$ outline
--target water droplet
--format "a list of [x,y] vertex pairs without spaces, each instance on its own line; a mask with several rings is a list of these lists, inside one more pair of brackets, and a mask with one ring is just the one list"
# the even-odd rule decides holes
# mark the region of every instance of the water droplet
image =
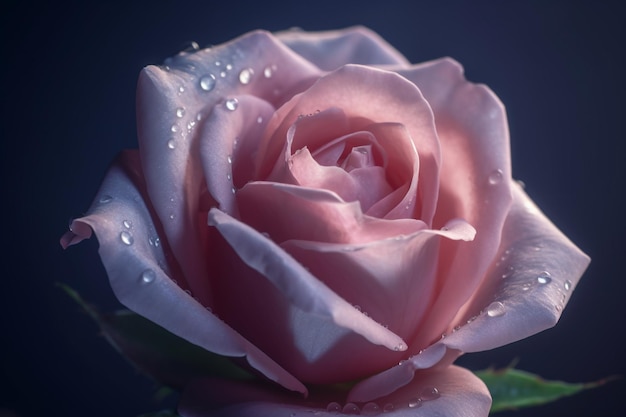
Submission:
[[379,405],[373,402],[370,402],[365,404],[361,410],[361,414],[364,415],[376,415],[380,414],[381,409]]
[[503,177],[503,171],[500,169],[496,169],[489,175],[488,180],[489,184],[494,185],[498,184],[502,181]]
[[222,61],[216,60],[215,62],[215,66],[221,66],[222,63],[220,62]]
[[180,107],[176,109],[176,115],[178,118],[182,118],[185,114],[185,109],[182,107]]
[[221,78],[225,78],[227,74],[226,71],[221,71],[219,75],[220,75]]
[[236,190],[237,192],[236,188],[232,187],[231,190],[232,194],[236,194]]
[[202,114],[200,113],[199,112],[196,116],[196,120],[198,121],[202,120]]
[[386,403],[383,408],[383,412],[388,413],[388,412],[392,412],[395,408],[395,406],[391,403]]
[[176,124],[173,124],[170,129],[171,131],[172,132],[174,133],[178,132],[179,128],[180,127]]
[[209,74],[202,76],[199,81],[200,85],[200,88],[205,91],[209,91],[213,90],[216,84],[216,79],[214,75],[209,73]]
[[232,157],[233,156],[229,155],[227,157],[227,162],[230,164],[232,164]]
[[275,65],[266,66],[263,73],[265,78],[270,78],[274,75],[273,74],[277,67]]
[[523,283],[521,287],[523,291],[528,291],[532,286],[532,284],[530,283]]
[[486,311],[488,316],[491,317],[499,317],[505,314],[506,310],[504,305],[502,302],[496,301],[494,302],[493,302],[487,307]]
[[570,280],[566,280],[563,285],[564,285],[564,289],[567,291],[569,291],[571,289],[572,285],[572,281]]
[[461,326],[460,325],[456,325],[452,330],[453,334],[454,333],[461,329]]
[[124,220],[122,223],[125,228],[130,229],[132,226],[132,221],[128,220]]
[[356,305],[356,304],[352,306],[358,311],[361,312],[362,310],[361,306],[360,305]]
[[539,284],[544,285],[550,283],[552,279],[550,273],[546,272],[548,271],[543,271],[538,275],[536,279]]
[[154,281],[156,277],[156,272],[151,269],[147,269],[142,272],[141,277],[141,281],[144,283],[150,283]]
[[361,412],[359,408],[356,404],[352,403],[348,403],[346,404],[345,404],[342,410],[342,413],[345,414],[353,415],[357,415]]
[[408,407],[411,408],[419,408],[422,404],[422,400],[419,398],[415,397],[411,399],[410,399],[408,403]]
[[104,204],[111,202],[113,199],[113,197],[109,195],[104,195],[99,199],[99,203]]
[[127,231],[122,231],[120,234],[120,238],[123,243],[127,245],[132,245],[134,241],[132,234]]
[[183,93],[185,90],[184,86],[179,86],[179,90],[178,88],[179,93]]
[[232,180],[232,176],[229,172],[227,175],[227,180],[230,181]]
[[428,387],[420,391],[420,399],[423,401],[429,401],[434,400],[440,397],[441,394],[440,394],[439,390],[435,387]]
[[339,413],[342,409],[341,405],[339,403],[335,402],[331,402],[327,405],[326,409],[328,412]]
[[226,66],[226,70],[230,71],[233,67],[232,64],[227,64]]
[[175,217],[175,215],[174,214],[170,214],[169,217],[172,221]]
[[167,143],[167,147],[170,149],[175,149],[176,145],[174,140],[172,139],[170,139]]
[[259,116],[257,119],[257,123],[260,124],[264,121],[263,120],[262,116]]
[[401,342],[392,349],[395,351],[403,351],[407,350],[408,346],[403,342]]
[[157,238],[155,238],[154,242],[154,246],[157,247],[161,246],[160,245],[160,240],[157,236]]
[[228,110],[233,111],[237,109],[238,105],[238,100],[235,98],[230,98],[225,101],[225,106]]
[[251,80],[254,73],[254,72],[251,68],[247,68],[242,70],[239,74],[239,79],[240,83],[245,85],[249,84]]

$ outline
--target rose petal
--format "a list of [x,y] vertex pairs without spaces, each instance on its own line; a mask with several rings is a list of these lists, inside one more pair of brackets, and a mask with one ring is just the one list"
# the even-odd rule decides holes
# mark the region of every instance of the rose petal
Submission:
[[[283,150],[287,132],[300,115],[313,113],[317,110],[323,110],[333,107],[342,109],[349,122],[350,131],[364,130],[365,127],[378,122],[403,124],[414,142],[420,158],[419,174],[418,197],[422,205],[416,217],[430,225],[435,212],[439,181],[438,168],[440,157],[439,142],[434,125],[433,115],[427,102],[416,87],[398,74],[372,68],[353,65],[347,65],[321,78],[305,92],[298,95],[278,109],[268,126],[257,156],[258,163],[257,178],[267,178]],[[377,100],[370,100],[373,95]]]
[[267,278],[295,305],[304,311],[315,313],[330,319],[339,326],[349,329],[361,335],[374,344],[381,345],[393,350],[406,350],[406,345],[397,335],[357,311],[348,303],[333,292],[326,286],[314,277],[301,265],[271,241],[247,225],[236,220],[216,209],[212,209],[209,214],[209,223],[216,227],[245,263]]
[[509,137],[504,107],[494,94],[485,86],[469,83],[464,79],[461,66],[453,60],[444,59],[399,71],[418,86],[432,107],[437,123],[437,131],[441,142],[442,156],[440,194],[434,225],[438,227],[451,218],[462,218],[479,231],[471,245],[454,246],[451,242],[443,242],[440,252],[441,290],[438,298],[430,311],[430,316],[413,344],[420,345],[438,339],[442,333],[451,330],[450,323],[461,307],[480,287],[489,266],[498,250],[502,228],[511,203],[511,182]]
[[[358,202],[347,203],[334,193],[329,191],[286,184],[263,182],[254,182],[248,184],[238,192],[237,197],[242,221],[261,232],[268,233],[274,241],[281,242],[292,239],[331,243],[340,243],[360,245],[373,241],[410,233],[427,228],[423,222],[413,219],[403,219],[393,220],[379,219],[363,215]],[[276,221],[278,215],[281,222]]]
[[361,26],[357,26],[341,30],[316,32],[306,32],[295,29],[277,33],[276,36],[291,49],[324,70],[331,71],[347,64],[378,65],[393,64],[410,65],[406,58],[377,34],[369,29]]
[[[264,120],[268,121],[275,109],[265,101],[252,96],[239,96],[237,111],[231,111],[225,107],[223,103],[217,104],[200,129],[200,154],[208,191],[218,203],[221,210],[236,215],[235,190],[253,179],[252,158],[258,145],[258,136],[264,125]],[[261,123],[258,122],[260,116]]]
[[[456,329],[428,349],[435,349],[439,346],[445,346],[450,350],[462,352],[475,352],[493,349],[530,336],[555,325],[573,290],[589,263],[589,257],[583,253],[545,217],[517,184],[513,189],[513,204],[504,228],[501,249],[502,259],[492,266],[476,296],[470,301],[464,311],[480,314],[470,318],[458,316],[453,323]],[[355,398],[365,401],[388,393],[390,388],[400,386],[409,378],[398,370],[391,370],[371,377],[357,385],[351,394]],[[453,354],[451,360],[458,356]]]
[[[175,257],[192,289],[203,302],[210,303],[211,296],[207,268],[203,255],[207,242],[205,216],[197,216],[204,204],[200,200],[206,187],[199,155],[199,127],[218,103],[224,102],[227,98],[247,94],[267,98],[275,106],[305,88],[320,71],[296,54],[267,32],[256,31],[213,49],[204,49],[194,53],[183,52],[167,60],[167,67],[148,66],[140,74],[137,93],[137,122],[141,158],[149,197],[160,220]],[[238,73],[252,69],[256,75],[248,84],[240,82]],[[262,75],[266,66],[274,68],[274,76],[268,77]],[[209,135],[213,126],[203,127],[203,132]],[[226,64],[232,64],[233,68],[227,73]],[[214,86],[207,83],[209,79],[215,81]],[[224,71],[225,77],[221,77],[220,71]],[[249,53],[241,54],[242,49]]]
[[[439,231],[427,229],[365,244],[350,246],[307,241],[290,240],[280,245],[314,275],[351,304],[356,305],[366,314],[404,338],[412,339],[431,303],[436,283],[437,251],[440,244],[440,236],[456,240],[460,239],[471,240],[474,233],[470,226],[460,221],[454,221],[449,224],[449,230]],[[410,347],[412,351],[423,349],[426,345]]]
[[[482,417],[488,415],[491,402],[491,397],[484,383],[469,371],[460,367],[452,366],[444,368],[420,371],[411,384],[389,396],[375,402],[379,414],[391,417],[428,417],[445,415],[449,416]],[[264,390],[260,387],[252,387],[248,384],[231,384],[222,387],[216,380],[197,381],[183,393],[179,413],[184,417],[274,417],[278,415],[297,417],[307,417],[311,415],[326,417],[338,416],[338,412],[328,408],[330,402],[336,402],[341,408],[347,404],[339,398],[332,398],[332,393],[309,400],[306,405],[300,405],[292,398],[285,395],[281,397],[270,390]],[[362,412],[373,404],[357,403]],[[214,400],[219,402],[219,407],[215,406]]]
[[518,184],[513,189],[514,203],[504,227],[499,261],[492,266],[482,286],[467,307],[468,312],[483,311],[477,318],[450,335],[442,342],[450,348],[468,352],[488,350],[525,338],[551,327],[556,324],[576,285],[591,260],[544,216]]
[[[172,271],[176,266],[164,240],[157,247],[154,243],[158,227],[152,221],[153,217],[150,208],[146,206],[143,180],[137,152],[125,152],[113,165],[105,178],[94,204],[85,217],[75,220],[72,225],[73,230],[88,237],[87,226],[95,231],[100,245],[99,253],[108,275],[113,291],[120,302],[132,310],[165,328],[172,333],[217,354],[233,357],[246,357],[249,364],[269,378],[289,389],[307,393],[306,389],[301,383],[279,366],[275,362],[210,312],[199,302],[172,280]],[[67,236],[65,242],[77,240]]]

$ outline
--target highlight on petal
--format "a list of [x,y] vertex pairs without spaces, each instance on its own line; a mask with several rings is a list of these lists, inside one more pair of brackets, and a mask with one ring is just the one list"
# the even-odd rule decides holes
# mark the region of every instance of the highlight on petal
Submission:
[[[209,135],[215,126],[202,126],[218,103],[225,103],[228,99],[244,95],[263,97],[275,107],[310,84],[320,73],[317,68],[292,51],[270,34],[262,31],[256,31],[214,48],[203,49],[193,53],[183,52],[168,59],[165,67],[147,66],[140,74],[137,90],[137,120],[139,147],[148,196],[162,224],[173,253],[190,285],[202,302],[210,302],[211,293],[206,278],[208,271],[203,255],[207,242],[205,218],[197,214],[209,204],[200,201],[206,190],[199,148],[201,131]],[[242,82],[239,75],[243,72],[251,77]],[[253,120],[264,115],[255,115]]]
[[406,58],[376,33],[365,27],[357,26],[341,30],[316,32],[307,32],[297,29],[293,29],[277,33],[276,36],[291,49],[323,70],[330,71],[347,64],[378,65],[410,65]]
[[158,226],[154,224],[152,214],[145,202],[141,174],[137,171],[138,155],[133,152],[127,152],[111,167],[101,187],[99,195],[87,216],[74,221],[74,225],[80,228],[89,227],[95,231],[100,245],[99,253],[108,275],[113,291],[122,304],[178,336],[209,351],[225,356],[236,357],[245,357],[249,364],[267,377],[288,389],[306,393],[306,388],[291,375],[212,313],[189,292],[175,283],[172,277],[177,272],[165,238],[156,245]]
[[331,320],[338,325],[351,330],[363,336],[372,343],[384,346],[391,350],[402,351],[407,349],[405,342],[398,336],[370,318],[362,314],[309,273],[306,269],[274,243],[247,225],[236,220],[216,209],[212,209],[209,214],[209,223],[216,227],[240,257],[242,261],[268,279],[296,306],[305,311],[318,314]]
[[514,202],[504,227],[499,260],[493,264],[482,286],[468,304],[466,311],[480,314],[465,324],[466,317],[457,317],[457,322],[461,327],[441,342],[450,348],[466,352],[472,352],[488,350],[525,338],[551,327],[556,324],[576,285],[591,260],[544,216],[520,187],[516,184],[513,188]]
[[238,101],[237,111],[232,111],[225,107],[224,103],[220,103],[215,106],[200,128],[199,137],[200,143],[199,148],[202,165],[209,194],[217,201],[221,210],[231,214],[236,214],[235,192],[238,187],[242,186],[253,179],[253,162],[252,157],[256,152],[260,133],[275,109],[269,103],[253,96],[235,96]]

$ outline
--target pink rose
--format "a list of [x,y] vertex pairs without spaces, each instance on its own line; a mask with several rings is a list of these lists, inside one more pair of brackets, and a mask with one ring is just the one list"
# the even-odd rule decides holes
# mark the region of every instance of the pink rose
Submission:
[[309,416],[312,409],[320,415],[388,412],[390,416],[441,415],[487,416],[491,396],[479,378],[452,363],[461,353],[493,349],[554,326],[589,260],[537,208],[511,176],[507,123],[503,105],[487,87],[466,82],[460,64],[446,58],[413,66],[374,33],[361,27],[331,32],[253,32],[214,48],[183,52],[167,60],[164,66],[148,66],[140,74],[137,97],[139,150],[124,151],[113,164],[87,215],[74,221],[62,241],[64,248],[96,233],[102,259],[117,298],[129,308],[192,343],[223,356],[240,358],[260,376],[254,383],[207,378],[187,381],[180,412],[186,416]]

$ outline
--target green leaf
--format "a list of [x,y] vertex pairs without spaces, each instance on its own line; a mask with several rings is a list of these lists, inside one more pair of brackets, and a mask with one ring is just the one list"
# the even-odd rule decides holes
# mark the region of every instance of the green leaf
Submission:
[[246,380],[254,378],[251,374],[235,364],[229,358],[212,353],[181,338],[139,315],[127,310],[122,310],[109,314],[102,314],[83,300],[81,296],[74,290],[66,285],[58,283],[61,288],[84,309],[86,313],[96,321],[106,339],[125,357],[141,371],[152,377],[162,384],[176,388],[183,386],[186,381],[196,377],[207,376],[231,379]]
[[539,405],[551,402],[563,397],[570,396],[585,390],[598,387],[614,378],[609,378],[594,382],[586,383],[570,383],[559,381],[548,381],[537,375],[511,367],[498,370],[490,369],[474,372],[486,384],[493,398],[491,412],[516,409]]

